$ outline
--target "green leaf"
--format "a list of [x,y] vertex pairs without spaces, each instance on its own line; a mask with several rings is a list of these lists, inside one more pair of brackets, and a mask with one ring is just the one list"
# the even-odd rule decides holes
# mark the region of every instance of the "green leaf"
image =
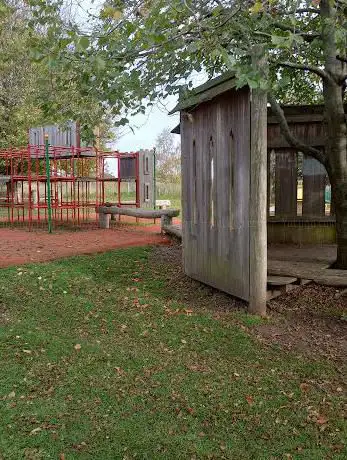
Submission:
[[122,118],[114,124],[117,126],[123,126],[129,123],[129,120],[126,118],[124,117]]
[[88,37],[84,36],[79,39],[79,47],[84,50],[85,50],[89,47],[90,43],[90,41]]
[[106,64],[105,60],[100,57],[101,56],[96,56],[95,61],[96,66],[98,71],[101,71],[105,69],[106,65]]
[[292,45],[292,40],[287,34],[286,36],[280,35],[272,35],[271,37],[271,41],[274,46],[281,48],[290,48]]

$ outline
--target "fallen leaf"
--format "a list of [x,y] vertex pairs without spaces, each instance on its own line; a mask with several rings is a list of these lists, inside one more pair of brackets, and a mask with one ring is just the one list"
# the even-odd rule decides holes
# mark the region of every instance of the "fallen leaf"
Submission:
[[32,351],[27,349],[23,349],[23,352],[27,354],[31,354],[32,352]]
[[64,453],[60,453],[59,460],[65,460],[65,454]]
[[309,390],[309,385],[306,383],[301,383],[300,386],[301,391],[306,392]]
[[14,398],[16,394],[15,391],[13,391],[9,393],[7,397],[9,399],[13,399]]
[[246,400],[249,405],[252,405],[254,401],[252,396],[248,395],[247,397],[246,395]]
[[329,420],[325,417],[321,415],[317,418],[316,423],[319,425],[323,425],[327,423],[328,421]]
[[182,339],[181,338],[181,343],[184,344],[188,343],[187,342],[186,340]]
[[75,350],[77,351],[81,350],[81,345],[80,344],[76,344],[74,347]]
[[119,375],[121,375],[125,374],[125,371],[121,368],[116,366],[114,369],[116,370]]
[[40,427],[38,427],[34,429],[30,432],[30,435],[34,435],[40,432],[41,430],[42,432],[42,428]]
[[192,371],[197,372],[209,372],[212,370],[209,367],[197,364],[193,365],[187,365],[187,368]]

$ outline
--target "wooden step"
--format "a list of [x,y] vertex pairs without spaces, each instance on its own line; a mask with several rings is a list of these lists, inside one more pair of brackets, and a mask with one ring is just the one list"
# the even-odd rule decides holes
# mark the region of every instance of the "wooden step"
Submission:
[[267,275],[267,284],[270,286],[274,286],[278,287],[279,286],[283,286],[297,282],[297,278],[293,277],[277,276],[273,275],[269,275],[268,277]]
[[270,300],[281,295],[282,294],[287,293],[296,288],[300,286],[300,279],[293,277],[270,275],[267,278],[267,284],[268,288],[267,295],[267,300]]

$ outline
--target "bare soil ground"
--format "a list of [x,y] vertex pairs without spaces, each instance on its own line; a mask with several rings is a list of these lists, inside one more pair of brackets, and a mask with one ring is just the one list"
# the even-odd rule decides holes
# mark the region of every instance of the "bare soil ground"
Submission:
[[89,229],[78,231],[68,231],[62,230],[49,234],[43,230],[39,230],[30,232],[24,229],[10,229],[4,228],[0,229],[1,248],[0,259],[0,267],[40,262],[81,254],[90,254],[124,247],[137,246],[142,246],[150,244],[170,244],[170,240],[160,234],[160,229],[159,225],[141,226],[117,224],[108,230],[96,229]]
[[[261,323],[248,326],[249,332],[261,341],[270,345],[292,350],[315,359],[325,358],[335,363],[338,367],[343,366],[347,352],[347,295],[340,296],[341,290],[312,283],[273,300],[268,305],[269,319]],[[165,270],[169,285],[174,286],[183,298],[191,304],[193,309],[204,308],[221,315],[236,309],[246,309],[245,303],[228,295],[193,280],[186,276],[182,269],[181,248],[179,244],[168,247],[158,247],[153,256],[153,270]]]

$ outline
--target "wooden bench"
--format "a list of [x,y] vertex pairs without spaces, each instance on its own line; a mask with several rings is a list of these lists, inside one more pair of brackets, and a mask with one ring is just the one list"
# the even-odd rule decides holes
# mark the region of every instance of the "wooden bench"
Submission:
[[160,209],[166,209],[166,208],[171,206],[171,201],[169,200],[156,200],[156,207]]
[[156,210],[145,209],[137,208],[129,208],[113,206],[100,206],[96,207],[96,211],[99,215],[99,224],[100,228],[106,229],[110,228],[110,220],[112,215],[122,215],[134,217],[139,218],[154,219],[159,218],[161,219],[161,230],[165,232],[165,227],[170,227],[172,224],[172,218],[179,216],[180,211],[176,209]]

